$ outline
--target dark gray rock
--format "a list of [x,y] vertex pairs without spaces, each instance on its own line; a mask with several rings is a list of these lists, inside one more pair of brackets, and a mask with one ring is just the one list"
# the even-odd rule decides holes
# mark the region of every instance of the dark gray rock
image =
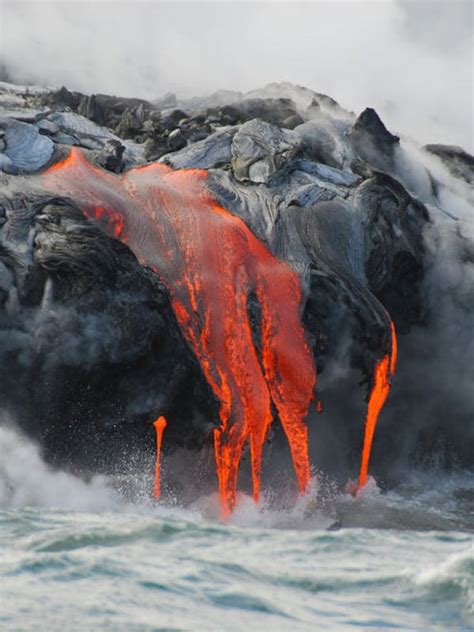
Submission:
[[380,170],[392,170],[394,157],[393,153],[399,142],[399,137],[390,133],[387,129],[374,109],[370,108],[366,108],[359,116],[350,131],[349,136],[355,154],[371,165]]
[[259,119],[254,119],[241,125],[232,140],[232,167],[235,177],[241,181],[249,180],[258,183],[267,182],[271,176],[289,160],[297,154],[299,147],[298,139],[290,133]]
[[84,95],[81,100],[78,107],[77,112],[81,115],[93,121],[99,125],[104,125],[106,121],[104,110],[101,104],[97,99],[95,95],[88,96]]
[[469,184],[474,185],[474,157],[460,147],[437,144],[425,145],[423,149],[429,153],[436,156],[441,159],[452,175],[465,181]]
[[[79,106],[76,94],[64,92],[49,99],[57,111],[21,110],[33,122],[30,126],[9,115],[7,125],[26,125],[28,142],[19,146],[14,163],[7,153],[0,153],[0,163],[6,171],[19,172],[17,164],[43,153],[30,150],[38,138],[53,147],[50,162],[66,156],[69,144],[89,148],[88,158],[97,165],[116,173],[147,160],[160,159],[175,168],[208,168],[205,185],[217,202],[244,221],[270,251],[298,271],[303,288],[302,317],[322,381],[335,370],[350,371],[370,385],[375,364],[386,352],[390,342],[389,312],[403,341],[404,334],[421,331],[418,355],[425,353],[427,308],[424,293],[427,270],[432,263],[425,246],[434,240],[428,210],[408,192],[410,185],[396,161],[407,160],[396,136],[390,133],[373,110],[366,110],[357,120],[330,98],[298,86],[274,84],[246,96],[234,93],[186,102],[167,98],[158,105],[102,95],[82,99],[82,116],[75,111]],[[217,419],[217,407],[194,356],[178,329],[165,289],[157,275],[140,265],[125,245],[108,238],[76,209],[74,200],[44,198],[28,175],[0,177],[0,398],[18,413],[26,431],[40,438],[51,461],[82,464],[96,471],[114,463],[112,445],[126,452],[154,442],[149,422],[157,412],[169,411],[174,421],[168,444],[199,448],[208,440]],[[425,150],[439,157],[452,173],[470,183],[473,158],[458,148],[430,146]],[[328,418],[349,453],[359,455],[360,429],[347,423],[353,412]],[[404,414],[389,422],[384,445],[391,444],[417,413]],[[248,306],[255,339],[259,337],[259,300],[249,295]],[[428,205],[441,204],[436,197],[439,186],[425,166],[419,170],[434,182],[425,200]],[[463,225],[445,210],[450,234],[463,234]],[[353,393],[344,383],[336,399],[353,402]],[[423,454],[430,454],[429,441],[420,439]],[[462,257],[472,260],[467,238]],[[402,369],[410,377],[410,367],[405,354]],[[456,438],[455,454],[465,455]],[[39,104],[25,98],[24,109]],[[67,420],[68,433],[56,419]],[[378,462],[386,462],[389,445]],[[92,121],[102,115],[103,126]]]
[[125,148],[119,141],[115,140],[108,141],[97,155],[97,163],[105,169],[119,174],[123,169],[123,156]]
[[[41,441],[45,456],[56,465],[77,465],[95,471],[108,471],[127,466],[134,453],[140,453],[144,445],[153,445],[153,428],[150,422],[150,411],[166,411],[179,421],[170,431],[169,439],[178,445],[198,446],[204,435],[193,428],[191,409],[195,408],[208,423],[216,416],[215,402],[192,354],[177,326],[166,292],[157,277],[141,266],[126,246],[105,236],[99,228],[93,226],[71,202],[59,198],[43,199],[32,205],[23,196],[14,203],[23,207],[9,210],[9,221],[14,223],[0,232],[0,304],[4,298],[18,288],[16,309],[0,310],[0,395],[3,407],[15,407],[21,429]],[[17,247],[31,231],[35,234],[31,247],[24,251]],[[70,430],[65,437],[60,418],[65,419]],[[128,454],[127,460],[116,459],[118,454]],[[30,396],[24,398],[26,387]]]
[[60,131],[60,126],[55,123],[45,118],[42,118],[36,122],[36,126],[40,132],[49,136],[53,136]]
[[232,139],[235,133],[234,129],[219,131],[203,140],[190,145],[173,154],[166,154],[160,159],[175,168],[193,168],[195,167],[209,169],[229,165],[232,157],[231,150]]
[[33,172],[37,171],[48,163],[52,156],[54,148],[54,144],[48,137],[39,134],[37,128],[32,125],[13,120],[9,120],[4,129],[4,138],[5,146],[4,153],[14,168],[26,172]]

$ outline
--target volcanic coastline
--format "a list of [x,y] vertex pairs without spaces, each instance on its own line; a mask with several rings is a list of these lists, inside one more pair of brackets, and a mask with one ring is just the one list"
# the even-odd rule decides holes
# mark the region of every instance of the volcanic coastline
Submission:
[[371,107],[356,116],[329,97],[292,84],[274,84],[247,94],[225,92],[198,99],[181,100],[171,93],[154,102],[57,90],[33,89],[0,82],[0,398],[5,415],[39,443],[50,464],[86,474],[138,470],[156,456],[155,497],[160,495],[159,451],[212,453],[224,514],[234,507],[238,488],[252,492],[256,501],[282,461],[297,490],[304,493],[315,470],[335,478],[341,484],[354,477],[362,488],[370,472],[389,486],[403,463],[421,463],[437,458],[446,469],[469,466],[473,436],[469,429],[472,409],[463,390],[426,409],[425,397],[436,394],[425,374],[441,350],[451,367],[449,336],[443,337],[440,316],[447,317],[447,303],[461,321],[472,309],[469,296],[445,285],[437,254],[449,246],[451,266],[459,271],[472,264],[473,242],[456,212],[456,197],[472,197],[474,159],[462,149],[433,144],[413,150],[409,142],[390,132]]

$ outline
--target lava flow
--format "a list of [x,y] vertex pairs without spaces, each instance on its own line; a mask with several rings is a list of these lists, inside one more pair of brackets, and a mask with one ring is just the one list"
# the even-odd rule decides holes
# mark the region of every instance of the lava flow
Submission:
[[156,449],[155,472],[153,490],[153,494],[154,498],[158,500],[161,494],[160,473],[161,451],[162,441],[164,429],[166,428],[167,424],[166,417],[160,416],[153,424],[155,428],[156,432]]
[[[217,204],[205,187],[206,170],[194,169],[173,171],[163,164],[155,163],[132,169],[118,176],[90,164],[80,149],[72,148],[67,158],[51,167],[38,177],[40,187],[52,193],[71,197],[87,216],[97,222],[109,235],[126,243],[140,261],[156,271],[167,286],[175,315],[183,333],[198,359],[206,379],[220,402],[220,427],[215,432],[215,455],[221,502],[224,516],[234,508],[239,467],[245,443],[249,441],[254,499],[259,499],[262,453],[263,446],[272,418],[272,401],[287,436],[300,491],[304,491],[310,479],[306,418],[316,379],[314,363],[300,319],[301,288],[298,276],[289,266],[274,257],[241,220]],[[260,352],[255,347],[247,310],[248,295],[256,294],[261,309]]]
[[377,362],[374,373],[373,384],[369,399],[365,427],[365,431],[358,487],[359,491],[366,484],[371,450],[376,426],[380,412],[390,391],[390,379],[394,374],[396,369],[397,353],[397,341],[395,329],[392,321],[390,319],[391,337],[391,348],[390,352]]

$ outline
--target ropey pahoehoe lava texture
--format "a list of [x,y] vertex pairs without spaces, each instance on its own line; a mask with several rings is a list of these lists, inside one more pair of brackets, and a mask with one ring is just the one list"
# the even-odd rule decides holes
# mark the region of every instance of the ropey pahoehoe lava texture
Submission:
[[[0,163],[0,339],[2,401],[26,432],[39,439],[50,461],[90,471],[120,468],[127,454],[155,448],[153,420],[166,415],[166,429],[161,424],[158,447],[186,446],[197,450],[213,440],[223,512],[233,508],[242,456],[248,443],[254,499],[259,497],[263,449],[270,427],[284,430],[300,491],[308,485],[311,465],[320,466],[311,456],[311,435],[317,444],[318,427],[334,425],[349,469],[360,468],[359,485],[365,484],[376,423],[395,371],[398,332],[402,337],[430,321],[422,290],[429,264],[424,241],[432,223],[426,206],[407,191],[400,166],[404,150],[371,109],[357,118],[323,95],[284,84],[281,99],[267,98],[264,91],[212,108],[199,100],[166,110],[166,104],[102,99],[100,121],[88,98],[63,91],[27,94],[10,85],[2,90],[16,93],[18,110],[0,121],[4,139]],[[364,395],[340,379],[337,386],[350,414],[334,413],[315,374],[330,375],[338,365],[366,377],[368,409],[362,416],[357,403]],[[433,175],[432,196],[442,187]],[[386,438],[396,425],[388,423]]]

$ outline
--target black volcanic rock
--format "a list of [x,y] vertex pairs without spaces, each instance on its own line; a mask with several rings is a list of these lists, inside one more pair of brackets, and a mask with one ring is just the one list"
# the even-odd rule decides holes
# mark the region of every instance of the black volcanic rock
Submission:
[[233,105],[234,108],[239,111],[240,115],[247,120],[258,118],[263,120],[271,124],[278,125],[284,127],[283,123],[291,117],[297,116],[297,111],[295,106],[290,99],[249,99]]
[[393,165],[393,153],[394,149],[399,143],[399,137],[390,133],[387,129],[374,109],[370,108],[366,108],[359,116],[353,125],[349,135],[353,148],[354,152],[365,161],[380,170],[391,169]]
[[134,109],[127,108],[121,115],[117,124],[114,129],[115,133],[122,138],[127,139],[133,139],[140,134],[143,128],[143,120],[141,120]]
[[[126,246],[105,236],[100,230],[90,224],[73,204],[60,198],[42,199],[30,206],[28,199],[17,198],[15,216],[21,214],[21,222],[12,226],[11,214],[4,247],[0,250],[3,272],[0,276],[3,292],[10,294],[9,304],[0,313],[0,394],[3,408],[14,411],[24,431],[41,440],[46,456],[57,465],[81,465],[87,469],[103,471],[121,467],[115,456],[125,450],[131,455],[137,449],[152,440],[151,417],[159,411],[166,411],[175,419],[182,418],[170,432],[173,443],[197,447],[206,435],[194,429],[193,421],[201,415],[210,425],[216,416],[214,399],[190,350],[179,331],[165,291],[156,276],[141,266]],[[25,232],[35,232],[33,258],[27,252],[22,256],[14,246]],[[58,423],[59,419],[67,420],[68,432]],[[17,279],[14,290],[11,284],[13,276]]]
[[355,137],[358,134],[370,138],[380,151],[399,143],[399,137],[390,133],[387,129],[374,109],[370,108],[366,108],[359,116],[353,126],[352,133]]
[[86,96],[86,95],[82,97],[77,110],[79,114],[93,121],[99,125],[104,125],[106,121],[104,110],[100,102],[95,95]]
[[455,177],[463,179],[469,184],[474,185],[474,157],[460,147],[437,144],[425,145],[423,149],[441,159],[448,169]]
[[118,141],[112,139],[105,144],[102,150],[97,155],[97,163],[106,170],[118,173],[123,170],[123,155],[126,148]]
[[[402,339],[423,328],[432,316],[423,288],[432,262],[428,246],[434,241],[431,214],[437,198],[425,200],[431,211],[404,186],[393,157],[400,140],[388,131],[374,110],[368,108],[356,119],[328,97],[288,84],[278,98],[278,86],[249,97],[233,93],[185,102],[169,97],[157,104],[102,95],[83,96],[65,90],[24,98],[25,118],[21,111],[2,120],[0,95],[0,396],[3,406],[14,414],[26,432],[39,440],[51,462],[73,464],[94,471],[120,467],[115,455],[153,446],[151,422],[156,414],[166,413],[172,421],[167,430],[167,449],[181,445],[198,449],[209,441],[218,419],[216,402],[191,349],[178,329],[167,291],[157,275],[139,264],[129,248],[105,235],[81,214],[73,199],[47,198],[34,186],[32,175],[66,156],[72,144],[84,149],[90,162],[115,174],[152,160],[161,160],[176,169],[206,168],[206,187],[218,203],[243,221],[271,252],[298,272],[303,290],[302,318],[321,378],[344,368],[370,384],[376,362],[386,353],[390,340],[389,313]],[[469,183],[474,159],[460,149],[430,145],[425,150],[438,156],[455,176]],[[345,413],[336,419],[342,450],[350,459],[359,454],[359,426]],[[259,338],[259,305],[254,295],[247,299],[255,341]],[[398,424],[387,425],[382,463],[401,433]],[[362,400],[367,391],[351,390],[341,379],[340,401]],[[429,432],[414,451],[425,456],[433,449]],[[450,449],[466,463],[462,432]],[[35,100],[55,111],[29,111]],[[413,418],[405,416],[399,423],[407,430]],[[405,355],[401,369],[410,372],[410,364]],[[330,414],[314,425],[333,423]],[[436,418],[437,427],[446,430],[445,419]]]
[[44,104],[53,107],[67,107],[77,112],[81,100],[84,96],[79,93],[70,91],[64,86],[58,90],[50,94],[43,96],[41,100]]

